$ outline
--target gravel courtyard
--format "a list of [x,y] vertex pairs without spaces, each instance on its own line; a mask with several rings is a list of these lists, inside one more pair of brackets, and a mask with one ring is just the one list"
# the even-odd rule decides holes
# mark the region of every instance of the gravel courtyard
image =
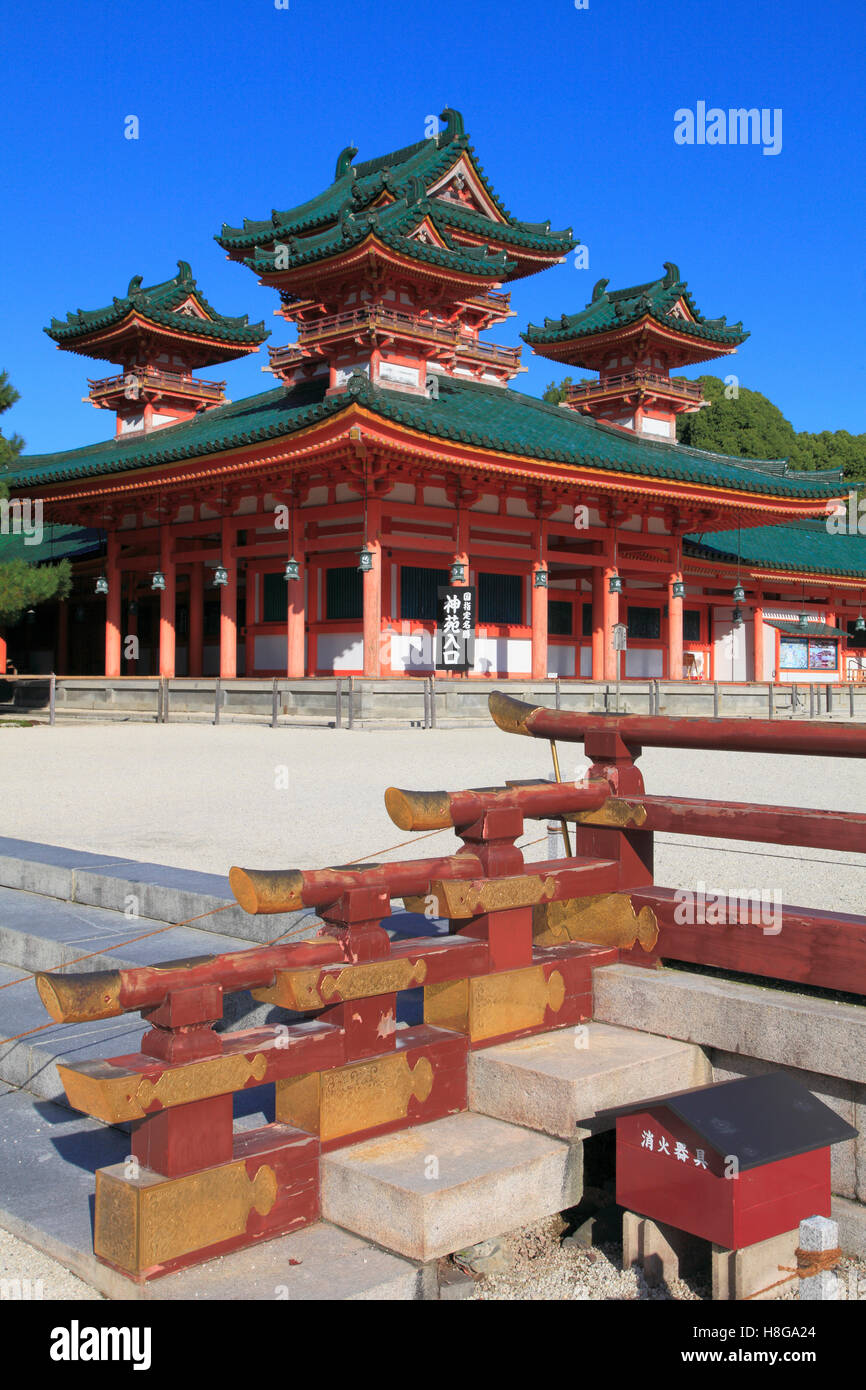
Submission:
[[[4,795],[0,807],[0,835],[224,874],[234,862],[253,867],[319,867],[371,856],[396,858],[447,850],[456,843],[450,831],[391,850],[404,836],[387,817],[382,794],[389,784],[418,789],[460,788],[548,774],[551,756],[545,742],[506,735],[495,728],[378,731],[183,725],[96,724],[70,727],[0,727]],[[862,912],[862,859],[856,855],[743,843],[733,850],[721,842],[659,834],[657,838],[656,882],[680,888],[704,883],[709,891],[760,890],[793,905]],[[866,800],[866,766],[857,760],[647,749],[640,763],[649,792],[862,812]],[[563,777],[579,776],[586,765],[580,744],[560,746]],[[528,824],[524,843],[544,834],[544,825]],[[528,850],[527,857],[544,857],[544,842]]]

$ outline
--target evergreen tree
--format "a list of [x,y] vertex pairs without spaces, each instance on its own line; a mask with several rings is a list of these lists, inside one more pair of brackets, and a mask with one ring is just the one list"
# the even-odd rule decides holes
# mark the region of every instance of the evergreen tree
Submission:
[[551,404],[559,404],[566,400],[567,388],[573,384],[573,380],[570,376],[566,376],[560,383],[554,382],[549,383],[542,396],[542,400]]
[[699,379],[710,405],[695,414],[677,416],[677,437],[679,442],[700,449],[749,458],[788,458],[793,467],[806,470],[843,468],[845,479],[855,483],[866,480],[866,434],[852,435],[847,431],[796,432],[778,408],[761,393],[739,387],[735,398],[720,378],[702,375]]
[[[28,607],[55,598],[67,597],[71,586],[71,569],[68,561],[61,561],[58,565],[42,566],[29,563],[23,537],[12,534],[11,539],[20,549],[20,554],[0,564],[0,625],[5,626],[16,623]],[[13,466],[23,447],[24,440],[16,434],[5,436],[0,430],[0,501],[10,499],[8,483],[3,475]],[[0,373],[0,416],[19,399],[19,394],[11,384],[5,371]],[[4,530],[8,533],[12,532],[12,514],[10,510]],[[3,537],[4,549],[8,552],[10,541]]]

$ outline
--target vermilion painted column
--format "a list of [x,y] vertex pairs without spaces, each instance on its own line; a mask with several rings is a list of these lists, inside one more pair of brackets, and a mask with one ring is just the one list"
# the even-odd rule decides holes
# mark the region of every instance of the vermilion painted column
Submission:
[[6,675],[7,667],[7,642],[4,634],[0,633],[0,676]]
[[612,567],[606,567],[603,572],[603,679],[608,680],[616,679],[618,654],[613,648],[613,631],[619,620],[619,594],[610,592],[610,579],[618,572]]
[[673,589],[675,583],[682,582],[682,576],[678,571],[669,577],[668,586],[668,668],[667,675],[669,680],[683,680],[683,599],[674,595]]
[[287,581],[288,599],[287,624],[287,676],[291,678],[305,677],[305,628],[306,616],[305,593],[305,565],[306,557],[304,551],[296,551],[295,556],[299,565],[299,579]]
[[533,680],[542,680],[547,678],[548,650],[548,587],[537,587],[535,583],[535,575],[545,568],[544,561],[538,561],[533,565],[532,576],[531,625],[531,674]]
[[189,605],[188,672],[189,676],[201,676],[203,672],[203,643],[204,569],[202,563],[193,563],[190,573]]
[[592,573],[592,623],[591,672],[593,680],[600,681],[604,679],[604,572],[601,567],[594,567]]
[[368,503],[366,544],[373,556],[371,569],[363,574],[363,636],[364,658],[363,673],[365,677],[376,678],[380,675],[381,623],[381,546],[380,542],[381,522],[381,502],[377,500]]
[[118,567],[119,545],[117,537],[110,533],[107,541],[106,576],[108,583],[108,593],[106,599],[105,644],[105,676],[116,679],[121,673],[121,621],[122,577]]
[[[68,674],[68,634],[69,612],[68,600],[61,599],[58,606],[56,670],[56,674]],[[5,641],[0,656],[0,673],[5,672]]]
[[172,678],[175,674],[176,642],[175,612],[176,608],[176,579],[175,564],[172,551],[172,535],[169,525],[163,525],[161,537],[160,554],[160,568],[165,580],[165,589],[160,592],[159,657],[159,676]]
[[225,519],[222,524],[221,547],[221,562],[227,570],[228,582],[220,588],[220,678],[235,678],[237,674],[237,562],[232,553],[234,534],[234,530],[229,519]]
[[753,613],[753,679],[757,682],[764,681],[764,623],[763,610],[762,606],[756,606]]

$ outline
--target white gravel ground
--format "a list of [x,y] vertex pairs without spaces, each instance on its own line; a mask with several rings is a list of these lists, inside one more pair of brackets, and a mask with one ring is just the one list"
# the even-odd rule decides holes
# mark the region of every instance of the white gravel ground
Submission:
[[62,1265],[23,1241],[0,1229],[0,1302],[15,1301],[19,1298],[36,1301],[101,1300],[103,1296],[99,1292],[80,1280]]
[[[628,1301],[647,1300],[708,1301],[711,1297],[709,1254],[705,1273],[668,1284],[649,1285],[638,1266],[623,1270],[621,1245],[607,1245],[585,1250],[560,1243],[565,1224],[561,1217],[555,1216],[545,1221],[502,1237],[500,1243],[511,1265],[505,1272],[478,1278],[471,1297],[477,1301]],[[866,1300],[866,1262],[843,1258],[839,1266],[841,1298]],[[788,1301],[797,1298],[796,1281],[791,1281],[779,1289],[778,1298]]]
[[[483,785],[550,772],[550,754],[544,742],[506,735],[495,728],[378,731],[182,725],[125,725],[0,728],[4,795],[0,811],[0,834],[120,856],[221,873],[235,863],[265,867],[316,867],[345,862],[386,849],[395,858],[448,850],[455,842],[449,831],[390,851],[403,836],[384,812],[383,791],[388,784],[421,789]],[[866,800],[866,766],[854,760],[648,749],[640,762],[649,792],[862,811]],[[733,850],[718,842],[667,835],[657,837],[656,880],[662,884],[729,891],[744,887],[779,893],[790,904],[855,912],[862,910],[861,861],[856,855],[745,843]],[[574,776],[586,765],[579,745],[560,745],[564,776]],[[542,834],[545,826],[529,826],[526,841]],[[527,856],[544,857],[544,843]]]

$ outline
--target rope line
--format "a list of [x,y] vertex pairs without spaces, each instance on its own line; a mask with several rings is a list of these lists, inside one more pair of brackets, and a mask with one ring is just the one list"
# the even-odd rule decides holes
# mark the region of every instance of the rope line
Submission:
[[[692,848],[697,852],[713,852],[727,854],[738,854],[756,857],[763,857],[785,861],[796,859],[797,863],[807,863],[826,864],[836,867],[846,867],[846,861],[842,860],[833,860],[796,855],[784,856],[766,851],[741,850],[724,846],[715,846],[690,844],[691,837],[685,837],[679,840],[667,839],[659,832],[655,832],[655,842],[681,848]],[[862,866],[851,863],[847,866],[858,868]],[[846,852],[863,853],[863,851],[840,851],[840,853]]]
[[[176,923],[171,923],[112,946],[113,951],[123,950],[130,945],[174,929],[187,926],[235,907],[235,902],[227,904]],[[395,844],[348,861],[348,865],[361,864],[368,860],[392,853],[396,850],[451,831],[453,827],[442,828],[411,837]],[[792,857],[758,851],[734,850],[719,846],[693,846],[702,851],[745,854],[753,856],[785,860]],[[43,1025],[0,1040],[0,1046],[27,1037],[56,1025],[52,1019]],[[63,962],[59,968],[60,974],[69,966],[104,954],[104,950],[97,950]],[[278,936],[260,944],[266,946],[273,945],[298,931],[301,923],[297,922],[290,929]],[[688,844],[688,839],[679,840],[667,839],[656,833],[656,842],[680,847]],[[1,985],[0,990],[33,980],[33,974],[16,978]],[[798,857],[798,862],[837,864],[841,861]],[[518,846],[522,851],[548,838],[544,835]],[[799,1277],[811,1277],[804,1273]],[[782,1284],[788,1280],[777,1281]]]
[[756,1298],[761,1294],[794,1280],[815,1277],[821,1273],[834,1271],[842,1257],[842,1249],[838,1247],[825,1251],[807,1251],[798,1246],[795,1251],[797,1267],[781,1266],[776,1267],[781,1271],[789,1271],[784,1278],[746,1296],[744,1301]]

